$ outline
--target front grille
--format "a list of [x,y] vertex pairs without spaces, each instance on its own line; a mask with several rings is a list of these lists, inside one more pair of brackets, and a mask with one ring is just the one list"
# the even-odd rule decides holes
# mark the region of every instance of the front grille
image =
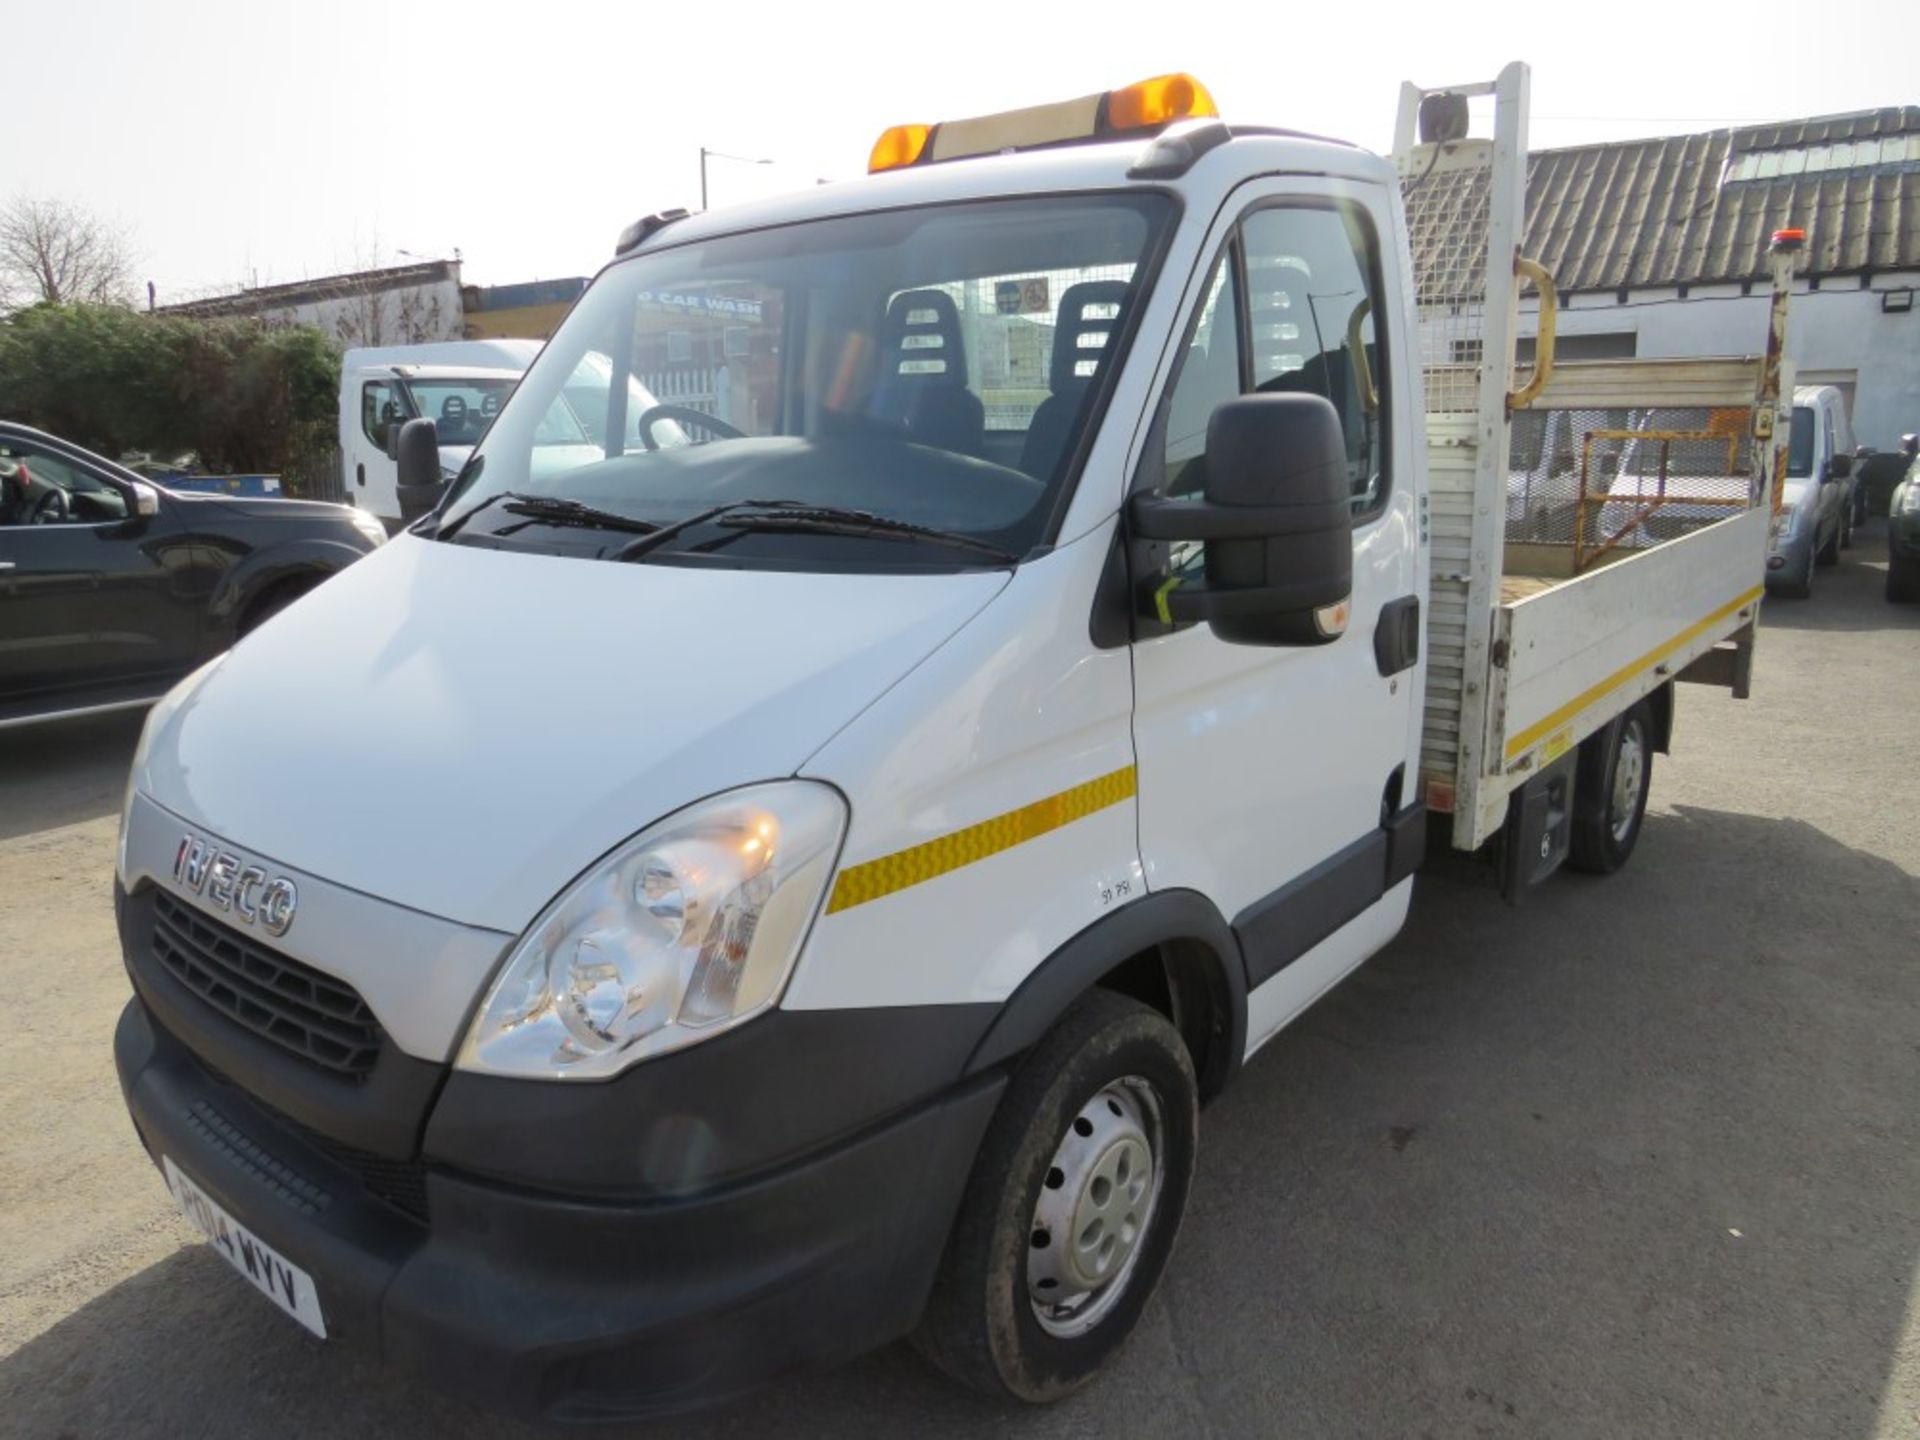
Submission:
[[163,890],[155,890],[153,952],[162,965],[208,1003],[248,1029],[329,1072],[362,1081],[373,1068],[382,1044],[382,1031],[365,1002],[352,986],[274,951],[190,907]]

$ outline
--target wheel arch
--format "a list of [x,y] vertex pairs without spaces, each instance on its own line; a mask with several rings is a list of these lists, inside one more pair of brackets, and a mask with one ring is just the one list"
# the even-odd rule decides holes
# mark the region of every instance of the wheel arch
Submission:
[[269,591],[288,582],[302,580],[315,585],[362,557],[362,552],[343,542],[321,539],[298,539],[264,547],[247,555],[223,574],[209,600],[208,617],[231,638],[235,637],[250,607]]
[[1240,948],[1230,926],[1214,904],[1196,891],[1154,892],[1101,919],[1072,937],[1034,970],[1006,1002],[967,1062],[967,1075],[1004,1064],[1036,1043],[1080,996],[1097,987],[1118,991],[1161,1011],[1178,1027],[1191,1055],[1203,1101],[1221,1093],[1237,1072],[1246,1046],[1246,972]]

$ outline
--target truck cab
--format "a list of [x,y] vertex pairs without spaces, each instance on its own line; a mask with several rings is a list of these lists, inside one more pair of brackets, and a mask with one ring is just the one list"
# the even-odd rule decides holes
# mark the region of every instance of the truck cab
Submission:
[[[133,997],[114,1042],[133,1118],[180,1205],[293,1321],[498,1408],[576,1421],[672,1411],[909,1335],[946,1374],[1002,1398],[1057,1399],[1119,1354],[1172,1250],[1196,1160],[1199,1111],[1264,1043],[1400,930],[1431,815],[1457,844],[1616,869],[1633,847],[1676,670],[1736,663],[1754,617],[1767,516],[1761,508],[1602,571],[1499,602],[1514,276],[1501,228],[1451,284],[1489,296],[1484,363],[1425,365],[1406,178],[1496,163],[1501,206],[1517,195],[1524,66],[1502,73],[1496,143],[1425,132],[1395,163],[1334,141],[1220,121],[1199,82],[1177,75],[1028,111],[886,131],[864,180],[711,215],[657,214],[635,224],[448,483],[430,415],[401,427],[399,481],[432,506],[385,548],[174,691],[149,721],[130,787],[115,894]],[[556,451],[542,442],[563,419],[588,436]]]
[[426,418],[435,423],[441,466],[449,477],[457,473],[541,346],[537,341],[487,340],[352,348],[343,356],[338,432],[343,469],[343,494],[348,502],[397,528],[401,515],[396,489],[396,458],[389,439],[391,430],[411,419]]

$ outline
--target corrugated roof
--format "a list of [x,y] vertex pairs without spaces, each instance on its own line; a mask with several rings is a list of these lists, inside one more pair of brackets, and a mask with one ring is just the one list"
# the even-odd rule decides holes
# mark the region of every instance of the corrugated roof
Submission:
[[[1920,268],[1920,105],[1695,134],[1536,152],[1530,157],[1526,252],[1545,263],[1562,291],[1610,290],[1765,279],[1768,240],[1776,228],[1802,226],[1809,236],[1800,274],[1822,276]],[[1433,183],[1461,183],[1442,170]]]

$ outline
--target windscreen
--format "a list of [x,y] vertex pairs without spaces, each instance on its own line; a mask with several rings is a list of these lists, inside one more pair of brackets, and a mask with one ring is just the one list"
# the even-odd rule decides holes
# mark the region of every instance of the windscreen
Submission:
[[[583,536],[584,524],[548,527],[490,498],[572,501],[660,527],[724,504],[765,501],[898,521],[886,536],[806,533],[796,519],[777,534],[695,525],[669,548],[802,563],[817,553],[841,564],[902,559],[900,525],[940,529],[1022,555],[1040,540],[1110,375],[1117,369],[1130,308],[1171,201],[1133,193],[933,206],[807,222],[645,253],[608,268],[581,299],[495,422],[445,514],[463,516],[461,536],[582,553],[606,553],[621,536]],[[540,435],[562,411],[585,442],[540,453]]]

